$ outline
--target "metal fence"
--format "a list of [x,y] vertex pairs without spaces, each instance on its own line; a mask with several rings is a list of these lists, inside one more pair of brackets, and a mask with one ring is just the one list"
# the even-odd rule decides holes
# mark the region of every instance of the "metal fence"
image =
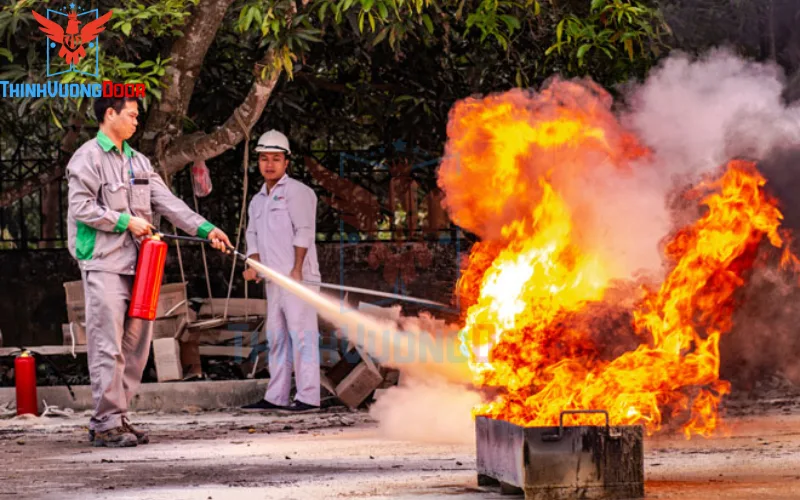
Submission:
[[[314,189],[318,197],[317,241],[392,241],[449,240],[455,236],[456,229],[446,217],[441,206],[441,193],[436,186],[436,169],[440,159],[421,151],[395,144],[363,151],[312,151],[294,156],[289,174]],[[67,188],[65,178],[51,184],[48,188],[35,191],[6,207],[0,207],[0,250],[20,249],[63,248],[66,244]],[[208,198],[193,200],[191,168],[186,168],[172,179],[173,191],[191,206],[196,202],[199,212],[229,230],[237,226],[242,202],[247,203],[263,184],[255,155],[251,155],[248,177],[249,188],[246,200],[242,199],[241,153],[237,151],[208,163],[214,187]],[[0,148],[0,194],[53,169],[62,159],[59,152],[45,152],[34,158],[26,156],[26,151]]]

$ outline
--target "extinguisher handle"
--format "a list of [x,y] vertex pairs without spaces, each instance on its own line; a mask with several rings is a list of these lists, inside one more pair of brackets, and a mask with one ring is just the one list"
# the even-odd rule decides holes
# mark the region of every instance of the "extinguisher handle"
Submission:
[[[154,233],[158,235],[164,239],[168,239],[197,242],[209,244],[213,243],[210,239],[193,236],[178,235],[174,234],[169,234],[158,232]],[[242,260],[247,260],[247,257],[242,254],[235,249],[232,245],[228,245],[228,250],[236,256]]]
[[197,237],[180,235],[163,233],[159,232],[154,232],[154,234],[164,239],[168,239],[177,240],[198,242],[211,244],[211,240],[206,238]]

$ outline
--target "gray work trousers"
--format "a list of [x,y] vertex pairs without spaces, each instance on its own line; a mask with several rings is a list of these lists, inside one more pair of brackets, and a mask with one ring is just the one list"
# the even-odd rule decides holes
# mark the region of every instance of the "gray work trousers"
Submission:
[[[292,375],[294,369],[296,391],[295,400],[314,406],[320,406],[320,371],[318,318],[316,310],[298,297],[276,284],[271,283],[266,285],[267,299],[266,337],[269,349],[268,366],[270,377],[264,399],[273,404],[284,406],[289,405]],[[314,290],[318,287],[308,287]]]
[[127,314],[134,277],[101,271],[84,271],[82,275],[85,298],[86,326],[89,368],[94,409],[89,425],[90,429],[101,432],[120,426],[123,418],[127,416],[128,407],[140,384],[149,355],[153,331],[153,322],[128,317]]

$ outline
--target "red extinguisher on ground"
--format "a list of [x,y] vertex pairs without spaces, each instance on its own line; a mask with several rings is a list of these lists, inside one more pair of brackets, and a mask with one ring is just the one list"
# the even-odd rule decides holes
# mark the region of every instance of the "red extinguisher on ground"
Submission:
[[21,354],[16,357],[14,367],[16,391],[17,415],[28,414],[38,415],[37,381],[36,378],[36,362],[34,357],[28,350],[23,350]]
[[157,312],[158,302],[164,271],[168,246],[157,233],[142,242],[140,249],[128,315],[133,318],[139,318],[150,321],[154,320]]

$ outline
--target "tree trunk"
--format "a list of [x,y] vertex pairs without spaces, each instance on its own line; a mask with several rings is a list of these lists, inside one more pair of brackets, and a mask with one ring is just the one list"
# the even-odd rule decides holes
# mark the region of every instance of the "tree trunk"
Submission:
[[182,134],[182,120],[186,113],[204,60],[208,50],[215,38],[227,10],[234,0],[201,0],[194,10],[184,30],[184,36],[174,42],[170,51],[171,64],[167,68],[162,81],[165,87],[162,97],[148,116],[139,149],[156,164],[160,163],[167,145]]

